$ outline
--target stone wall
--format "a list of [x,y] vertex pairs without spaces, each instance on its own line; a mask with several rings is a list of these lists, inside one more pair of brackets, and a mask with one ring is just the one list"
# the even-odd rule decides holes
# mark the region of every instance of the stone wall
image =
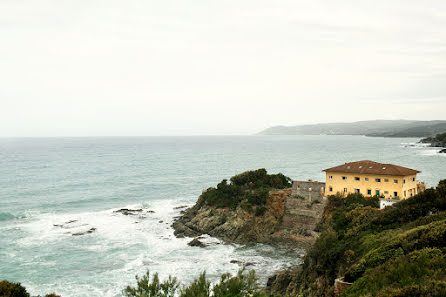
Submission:
[[314,230],[322,217],[327,200],[324,196],[324,189],[325,183],[315,182],[304,182],[294,181],[293,186],[290,193],[285,200],[280,200],[285,205],[281,225],[278,232],[274,236],[280,241],[287,241],[312,244],[319,234]]

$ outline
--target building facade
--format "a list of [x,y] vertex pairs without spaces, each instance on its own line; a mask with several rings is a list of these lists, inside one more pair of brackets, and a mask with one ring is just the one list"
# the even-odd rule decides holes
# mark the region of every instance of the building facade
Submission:
[[345,196],[350,193],[359,193],[367,197],[378,195],[388,199],[407,199],[417,194],[419,188],[416,176],[420,171],[391,164],[384,164],[366,160],[356,162],[346,163],[342,165],[323,170],[326,174],[325,196],[338,194],[339,193]]

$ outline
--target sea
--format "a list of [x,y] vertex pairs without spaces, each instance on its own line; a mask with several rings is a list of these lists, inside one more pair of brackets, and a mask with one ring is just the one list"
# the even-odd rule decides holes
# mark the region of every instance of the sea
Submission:
[[[191,238],[175,238],[171,224],[184,207],[193,205],[203,190],[246,170],[265,168],[271,173],[282,173],[296,180],[325,181],[323,169],[351,161],[368,160],[399,165],[420,170],[419,180],[427,183],[428,187],[436,186],[439,180],[446,178],[446,154],[438,154],[439,149],[418,143],[419,138],[376,138],[360,136],[220,136],[152,137],[52,138],[0,138],[0,278],[22,283],[33,296],[55,292],[64,297],[99,296],[120,297],[125,286],[135,284],[135,276],[148,272],[159,273],[161,280],[172,274],[186,284],[205,271],[213,282],[224,272],[234,273],[244,265],[249,269],[255,269],[261,284],[276,271],[301,263],[304,253],[302,249],[279,248],[261,244],[249,246],[226,243],[208,236],[203,240],[209,245],[205,248],[187,246]],[[143,210],[133,215],[127,215],[116,211],[123,208]]]

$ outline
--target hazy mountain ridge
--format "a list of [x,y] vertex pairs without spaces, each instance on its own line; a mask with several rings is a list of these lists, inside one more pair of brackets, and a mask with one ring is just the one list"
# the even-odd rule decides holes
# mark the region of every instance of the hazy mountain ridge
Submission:
[[261,135],[347,135],[361,135],[381,137],[424,137],[439,133],[446,131],[446,121],[442,120],[426,121],[404,120],[376,120],[372,121],[362,121],[347,123],[326,123],[310,125],[284,126],[277,126],[268,128],[257,134]]

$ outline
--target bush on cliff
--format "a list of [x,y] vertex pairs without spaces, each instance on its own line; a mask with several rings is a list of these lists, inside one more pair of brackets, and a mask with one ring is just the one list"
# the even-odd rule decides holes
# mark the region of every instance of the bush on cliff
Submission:
[[303,267],[288,281],[288,294],[295,295],[302,292],[304,296],[325,296],[333,294],[333,285],[336,278],[345,276],[345,281],[354,283],[342,296],[427,296],[422,292],[433,292],[430,296],[440,296],[446,286],[446,181],[442,180],[436,189],[429,189],[409,199],[399,202],[388,208],[381,210],[372,207],[374,202],[351,196],[342,201],[337,200],[342,198],[330,197],[327,218],[319,227],[322,233],[305,257]]
[[[291,179],[280,173],[278,174],[267,174],[266,169],[259,169],[254,171],[248,171],[234,176],[230,178],[230,183],[225,179],[218,184],[216,188],[212,187],[207,189],[201,196],[201,201],[207,205],[213,206],[219,208],[226,208],[234,209],[242,203],[245,210],[251,209],[257,206],[261,207],[265,205],[270,191],[272,189],[281,189],[291,187]],[[261,213],[263,211],[257,211],[257,213]]]

